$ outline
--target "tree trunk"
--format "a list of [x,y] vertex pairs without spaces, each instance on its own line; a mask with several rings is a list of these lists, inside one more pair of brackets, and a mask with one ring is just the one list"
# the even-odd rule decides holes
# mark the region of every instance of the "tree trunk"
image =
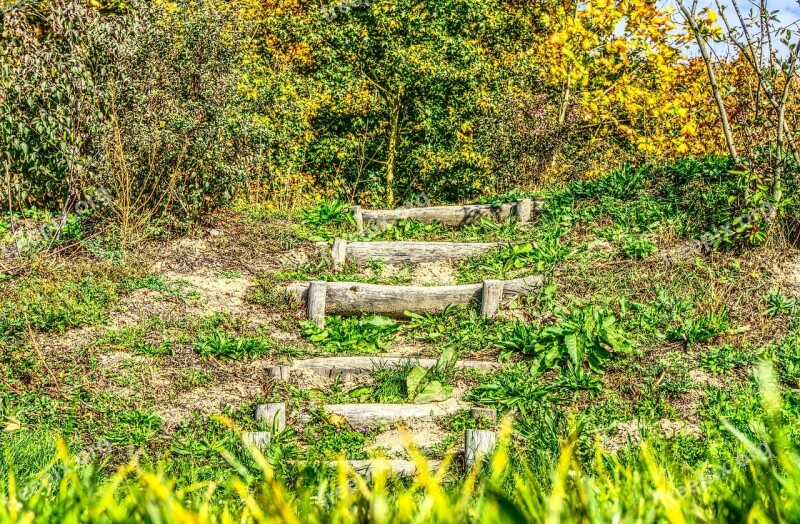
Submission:
[[678,1],[678,5],[690,26],[693,34],[698,45],[706,68],[713,94],[721,120],[724,137],[732,160],[734,164],[738,164],[739,159],[734,142],[725,106],[713,67],[713,64],[705,40],[701,34],[696,21],[693,15],[685,6],[682,1]]
[[394,199],[393,188],[396,157],[396,152],[399,140],[401,103],[398,96],[390,106],[390,132],[387,156],[386,189],[386,195],[387,203],[390,207],[394,205]]
[[560,98],[560,103],[559,110],[558,121],[559,127],[565,123],[568,104],[569,104],[571,85],[571,78],[567,78],[563,85],[562,92]]
[[777,161],[774,171],[772,187],[773,199],[778,203],[782,199],[783,193],[782,187],[783,169],[784,164],[783,157],[783,130],[785,122],[785,106],[781,105],[778,111],[777,138],[776,137]]

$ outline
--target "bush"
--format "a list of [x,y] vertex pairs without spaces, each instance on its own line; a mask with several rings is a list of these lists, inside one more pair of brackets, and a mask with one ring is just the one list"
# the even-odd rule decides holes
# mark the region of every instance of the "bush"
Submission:
[[234,196],[246,183],[248,169],[259,162],[259,155],[251,146],[250,118],[241,112],[247,105],[238,88],[250,25],[237,9],[228,9],[214,0],[179,2],[179,8],[171,9],[168,4],[139,2],[117,13],[103,13],[81,1],[49,0],[19,6],[3,14],[0,56],[5,67],[0,68],[0,153],[10,175],[11,197],[15,207],[37,206],[59,211],[71,209],[75,202],[102,186],[108,189],[112,198],[111,209],[126,238],[147,225],[150,219],[166,212],[179,218],[194,218]]

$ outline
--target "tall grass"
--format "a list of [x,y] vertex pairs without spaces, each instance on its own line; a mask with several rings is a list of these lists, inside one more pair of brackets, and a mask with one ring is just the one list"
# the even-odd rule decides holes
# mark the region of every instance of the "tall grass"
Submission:
[[138,466],[135,460],[118,468],[112,476],[100,482],[93,467],[81,468],[62,443],[52,464],[38,475],[32,495],[20,489],[14,474],[8,470],[0,506],[1,522],[146,522],[179,523],[231,522],[276,523],[428,522],[445,523],[478,522],[641,522],[800,522],[800,457],[788,437],[782,414],[782,403],[770,369],[760,369],[766,441],[753,443],[723,420],[730,433],[732,446],[712,463],[681,467],[658,441],[644,441],[624,460],[597,447],[591,464],[580,463],[575,439],[563,441],[559,458],[549,478],[538,478],[523,464],[513,461],[511,425],[507,420],[501,431],[500,446],[486,466],[480,465],[464,476],[457,474],[453,462],[446,460],[437,470],[411,450],[420,472],[414,480],[401,481],[378,469],[369,479],[361,477],[341,461],[331,474],[322,473],[293,482],[281,477],[257,449],[250,449],[258,474],[254,477],[233,452],[221,452],[240,474],[224,485],[212,481],[181,485],[158,469],[150,470]]

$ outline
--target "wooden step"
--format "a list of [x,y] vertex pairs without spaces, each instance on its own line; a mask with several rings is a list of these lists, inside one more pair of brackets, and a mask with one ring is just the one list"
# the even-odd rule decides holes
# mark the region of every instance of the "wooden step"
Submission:
[[[433,420],[452,415],[462,410],[469,410],[471,405],[451,399],[445,402],[426,404],[333,404],[325,405],[323,409],[328,413],[338,415],[344,418],[352,429],[359,431],[366,431],[392,425],[401,421],[410,419],[421,420]],[[303,413],[300,418],[302,422],[310,422],[311,416]]]
[[[347,461],[348,466],[361,476],[366,478],[370,478],[377,472],[381,472],[403,477],[410,477],[414,476],[419,472],[416,463],[412,461],[404,460],[372,459],[374,460],[353,460]],[[441,461],[427,461],[428,467],[432,472],[436,472],[441,465]],[[333,468],[338,468],[338,462],[329,462],[329,466]]]
[[367,228],[372,227],[378,229],[391,225],[395,225],[398,221],[411,219],[427,224],[438,222],[447,227],[460,227],[464,225],[479,223],[482,218],[487,218],[502,221],[515,214],[519,217],[520,222],[526,223],[530,222],[535,211],[539,210],[544,203],[528,199],[524,199],[513,203],[505,203],[498,206],[491,204],[483,204],[456,206],[434,206],[418,208],[405,208],[390,210],[366,210],[358,206],[353,207],[355,220],[360,234]]
[[[274,378],[288,379],[292,371],[308,371],[326,377],[333,378],[344,375],[350,375],[365,374],[377,369],[394,369],[401,368],[407,365],[431,368],[436,365],[438,359],[426,358],[390,357],[375,356],[377,357],[324,357],[295,361],[292,366],[274,366],[273,368],[282,367],[286,369],[279,372],[273,372],[271,367],[268,371]],[[496,362],[463,360],[455,362],[455,368],[461,370],[476,370],[486,372],[491,372],[502,368],[502,364]]]
[[[479,254],[485,253],[500,246],[500,243],[462,243],[440,242],[383,241],[369,242],[350,242],[337,238],[331,249],[332,266],[335,271],[340,271],[347,262],[353,262],[363,266],[375,260],[390,264],[417,264],[444,261],[462,261]],[[326,249],[328,244],[323,241],[317,245],[322,249]]]
[[492,304],[483,304],[482,311],[491,313],[497,310],[500,300],[507,301],[516,297],[525,296],[541,288],[544,279],[540,274],[529,277],[504,281],[487,281],[481,284],[427,287],[421,286],[387,286],[350,282],[326,282],[296,283],[288,286],[287,291],[299,300],[306,302],[310,318],[323,328],[325,314],[335,314],[348,315],[370,313],[399,317],[407,311],[417,313],[440,312],[450,305],[468,305],[474,301],[491,298]]

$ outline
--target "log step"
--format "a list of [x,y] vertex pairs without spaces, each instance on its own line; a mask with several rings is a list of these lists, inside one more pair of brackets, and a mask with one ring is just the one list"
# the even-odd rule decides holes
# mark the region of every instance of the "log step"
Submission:
[[307,304],[309,317],[324,328],[324,314],[336,314],[347,315],[371,313],[397,317],[403,316],[406,311],[417,313],[440,312],[450,305],[469,305],[475,300],[491,300],[492,304],[484,304],[481,310],[490,315],[497,310],[497,301],[508,300],[521,296],[526,296],[542,286],[543,278],[540,274],[535,276],[505,281],[491,281],[480,284],[430,287],[418,286],[387,286],[350,282],[325,282],[297,283],[289,285],[287,289],[288,293]]
[[[273,366],[287,369],[279,371],[268,370],[271,376],[280,379],[288,378],[292,371],[308,371],[326,377],[333,378],[344,375],[354,375],[368,373],[377,369],[397,369],[407,365],[420,366],[424,368],[433,368],[436,364],[438,359],[424,358],[394,357],[321,357],[297,361],[291,366]],[[496,362],[484,361],[458,360],[454,368],[462,370],[467,369],[489,372],[499,370],[503,366]]]
[[[359,431],[363,431],[375,429],[409,419],[424,420],[433,420],[452,415],[462,410],[469,410],[471,405],[452,400],[446,402],[426,404],[335,404],[325,405],[323,408],[327,413],[343,417],[352,428]],[[301,421],[306,423],[311,421],[310,415],[305,414],[301,416]]]
[[[399,241],[395,242],[349,242],[337,238],[334,242],[331,252],[332,267],[336,271],[340,271],[347,262],[353,262],[363,265],[376,260],[391,264],[417,264],[444,261],[462,261],[479,254],[485,253],[500,246],[500,243],[467,243]],[[320,249],[327,249],[327,243],[321,242],[317,244]]]
[[531,221],[534,211],[539,210],[544,203],[528,199],[524,199],[514,203],[505,203],[498,206],[491,204],[482,204],[458,206],[434,206],[419,208],[404,208],[392,210],[365,210],[358,206],[353,207],[355,219],[359,233],[363,233],[366,228],[371,227],[378,229],[391,225],[395,225],[400,220],[412,219],[427,224],[438,222],[447,227],[460,227],[464,225],[479,223],[482,218],[487,218],[502,221],[515,214],[519,217],[520,222],[527,223]]
[[[375,459],[373,460],[353,460],[347,461],[348,466],[361,476],[367,478],[371,478],[378,471],[402,477],[411,477],[416,475],[418,471],[416,463],[412,461],[402,460]],[[433,473],[438,470],[441,465],[441,461],[427,461],[428,466]],[[329,467],[336,468],[339,464],[336,462],[328,462]]]

